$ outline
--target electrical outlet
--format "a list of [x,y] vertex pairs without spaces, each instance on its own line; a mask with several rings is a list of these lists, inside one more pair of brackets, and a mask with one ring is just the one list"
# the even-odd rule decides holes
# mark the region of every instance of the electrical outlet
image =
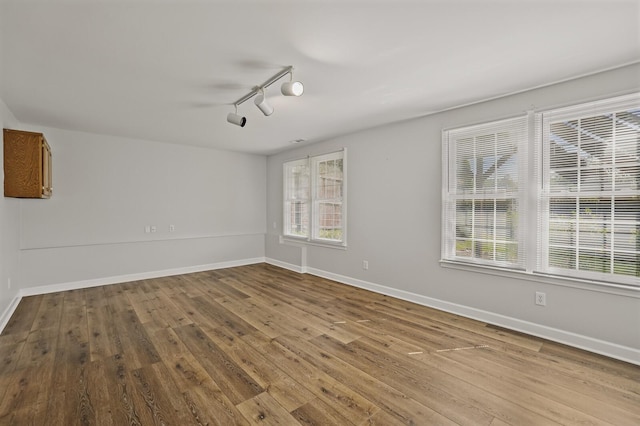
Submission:
[[157,227],[153,225],[151,226],[150,227],[150,231],[151,233],[155,233],[157,231]]
[[170,226],[169,224],[169,232],[175,232],[175,225],[171,224]]
[[145,228],[145,233],[150,233],[151,231],[151,227],[150,225],[146,225]]
[[369,268],[369,264],[367,260],[363,260],[362,266],[363,270],[368,270]]
[[540,292],[536,292],[535,295],[535,304],[541,306],[546,306],[546,293]]

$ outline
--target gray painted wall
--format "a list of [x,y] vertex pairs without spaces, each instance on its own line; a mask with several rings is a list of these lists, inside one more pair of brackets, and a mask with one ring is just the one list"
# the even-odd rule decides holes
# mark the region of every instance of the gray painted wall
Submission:
[[[21,250],[21,284],[27,287],[207,264],[260,257],[264,257],[264,247],[266,192],[265,185],[266,161],[264,156],[252,155],[46,128],[36,128],[44,133],[53,150],[54,196],[48,200],[21,200],[20,246]],[[156,226],[156,233],[145,233],[145,226]],[[169,225],[174,225],[175,231],[169,232]]]
[[[575,335],[604,342],[607,346],[624,345],[630,358],[640,354],[640,291],[621,291],[616,294],[597,291],[600,287],[574,288],[514,277],[499,276],[446,268],[440,266],[441,209],[441,129],[449,128],[519,115],[532,108],[541,110],[640,90],[640,65],[634,65],[522,93],[341,137],[268,157],[267,258],[297,267],[304,267],[329,276],[334,275],[369,287],[384,286],[393,291],[407,292],[411,299],[431,299],[449,305],[489,313],[492,318],[505,317],[505,324],[512,320],[538,330],[547,330],[549,336],[559,330],[563,336]],[[301,248],[278,243],[282,227],[282,163],[287,160],[330,151],[345,146],[348,151],[348,247],[347,251],[313,246]],[[535,291],[544,291],[547,295],[547,307],[534,306]],[[362,270],[362,260],[369,260],[369,270]],[[300,252],[297,258],[292,250]]]
[[[1,198],[0,204],[2,223],[2,285],[1,314],[20,290],[27,294],[35,287],[109,279],[131,275],[264,258],[265,247],[266,173],[266,157],[260,156],[33,126],[13,122],[9,127],[43,132],[53,150],[53,197],[47,200]],[[6,279],[11,274],[12,292],[6,292]],[[145,233],[147,225],[156,227],[156,233]],[[174,225],[175,231],[169,232],[169,225]]]
[[[18,294],[19,284],[15,278],[17,278],[19,267],[19,234],[18,230],[19,204],[18,200],[14,199],[1,197],[0,200],[0,327],[2,323],[3,313],[5,313]],[[17,125],[17,121],[0,98],[0,125],[4,128],[13,127]],[[4,182],[4,168],[0,166],[0,176],[2,176],[2,182]],[[0,152],[3,152],[3,144],[0,144]],[[4,190],[2,185],[0,190]]]

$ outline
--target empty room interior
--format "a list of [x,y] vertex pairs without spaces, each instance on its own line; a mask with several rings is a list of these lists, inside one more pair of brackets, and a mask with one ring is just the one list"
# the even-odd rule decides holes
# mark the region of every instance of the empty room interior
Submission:
[[210,0],[164,1],[0,0],[0,101],[4,194],[0,199],[0,425],[151,424],[204,425],[640,425],[640,1],[379,0],[307,1]]

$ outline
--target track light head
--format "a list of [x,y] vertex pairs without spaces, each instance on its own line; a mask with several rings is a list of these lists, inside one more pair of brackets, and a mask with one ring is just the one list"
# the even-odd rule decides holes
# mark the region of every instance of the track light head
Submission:
[[244,127],[246,123],[246,117],[241,116],[236,113],[229,113],[227,117],[227,121],[230,123],[237,125],[241,127]]
[[302,83],[298,81],[290,81],[282,84],[281,89],[281,93],[286,96],[301,96],[304,91],[304,87]]
[[260,90],[260,94],[257,95],[254,101],[255,105],[259,108],[264,115],[267,116],[271,115],[274,111],[274,108],[268,103],[265,95],[264,90]]

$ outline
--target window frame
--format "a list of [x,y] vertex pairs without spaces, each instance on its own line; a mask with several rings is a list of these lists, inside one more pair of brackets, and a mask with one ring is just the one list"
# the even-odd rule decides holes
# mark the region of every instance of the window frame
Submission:
[[[446,243],[451,233],[450,229],[452,219],[451,210],[447,209],[449,180],[456,170],[451,170],[448,158],[450,154],[447,142],[447,132],[465,127],[442,130],[443,167],[442,174],[442,220],[441,265],[445,267],[531,280],[571,287],[583,288],[617,294],[638,294],[640,290],[640,283],[637,276],[620,274],[585,271],[569,273],[561,268],[549,268],[549,230],[548,226],[549,204],[545,200],[551,199],[553,194],[546,193],[549,180],[549,156],[544,137],[547,130],[545,119],[560,117],[564,114],[570,116],[581,114],[585,118],[625,111],[640,109],[640,92],[625,95],[611,97],[591,102],[584,102],[565,107],[527,112],[528,131],[526,136],[528,149],[525,161],[527,165],[526,184],[521,187],[523,208],[538,214],[529,216],[519,227],[523,232],[523,238],[520,242],[526,251],[525,256],[524,268],[520,269],[488,262],[475,262],[457,258],[444,251]],[[632,204],[639,195],[640,189],[631,189],[632,194],[623,194],[632,198]],[[496,120],[480,124],[491,125],[505,120]],[[617,165],[614,155],[612,165]]]
[[[284,239],[288,241],[336,248],[347,248],[347,155],[346,148],[339,150],[283,162],[283,227],[282,234]],[[289,168],[306,164],[309,175],[309,194],[307,214],[308,231],[306,235],[296,235],[290,232],[291,225],[290,212],[288,208],[290,202],[288,182]],[[341,196],[330,198],[321,198],[318,192],[318,182],[320,178],[319,163],[333,160],[342,160]],[[341,240],[320,237],[320,231],[321,226],[320,221],[321,215],[319,206],[323,203],[329,203],[340,204]]]
[[[484,200],[497,202],[501,200],[514,200],[516,205],[526,205],[526,200],[520,186],[527,178],[528,169],[526,140],[529,127],[529,116],[518,116],[500,120],[473,125],[443,130],[442,135],[443,157],[442,213],[443,217],[441,251],[442,260],[447,261],[510,269],[524,269],[526,265],[526,251],[524,245],[527,219],[526,210],[518,219],[517,234],[515,241],[518,245],[518,257],[516,262],[484,259],[472,256],[459,256],[456,252],[457,243],[459,239],[457,229],[457,201],[470,201],[474,207],[477,200]],[[490,134],[497,138],[499,133],[506,133],[524,140],[517,140],[515,148],[518,185],[518,189],[514,191],[509,191],[495,187],[493,191],[483,188],[483,192],[479,192],[476,185],[475,173],[472,191],[460,191],[458,187],[458,165],[459,157],[457,151],[459,141],[473,138],[475,151],[476,139],[485,137]],[[494,206],[494,233],[496,225],[495,216],[498,209]],[[470,241],[479,240],[472,235]],[[497,242],[494,234],[493,245]],[[495,162],[499,158],[496,151]]]
[[[560,121],[586,120],[608,115],[632,108],[640,110],[640,92],[634,94],[614,97],[592,102],[582,103],[566,107],[547,110],[537,114],[537,170],[539,174],[537,181],[538,199],[538,220],[537,257],[536,270],[543,274],[601,283],[605,284],[626,285],[640,289],[637,276],[579,269],[579,257],[581,251],[599,251],[614,256],[616,252],[614,243],[608,250],[605,243],[603,247],[588,247],[577,242],[575,248],[578,268],[574,269],[564,268],[551,265],[550,252],[554,245],[550,243],[550,224],[563,222],[551,219],[551,199],[575,199],[578,206],[580,206],[580,199],[611,200],[611,216],[609,221],[602,219],[602,223],[612,228],[607,234],[611,240],[615,238],[615,213],[614,198],[640,198],[640,189],[628,191],[602,190],[597,191],[580,188],[580,172],[585,171],[596,170],[604,167],[581,166],[578,160],[576,166],[577,190],[552,191],[550,183],[552,167],[550,153],[551,125]],[[581,220],[582,213],[578,209],[573,222],[577,229],[576,233],[581,234],[580,223],[595,225],[597,221]],[[611,143],[614,147],[619,140],[613,127]],[[615,162],[615,153],[610,166],[614,169],[620,165],[628,165],[621,162]],[[580,135],[588,131],[579,125],[575,130]],[[610,268],[615,269],[615,260],[611,260]]]

